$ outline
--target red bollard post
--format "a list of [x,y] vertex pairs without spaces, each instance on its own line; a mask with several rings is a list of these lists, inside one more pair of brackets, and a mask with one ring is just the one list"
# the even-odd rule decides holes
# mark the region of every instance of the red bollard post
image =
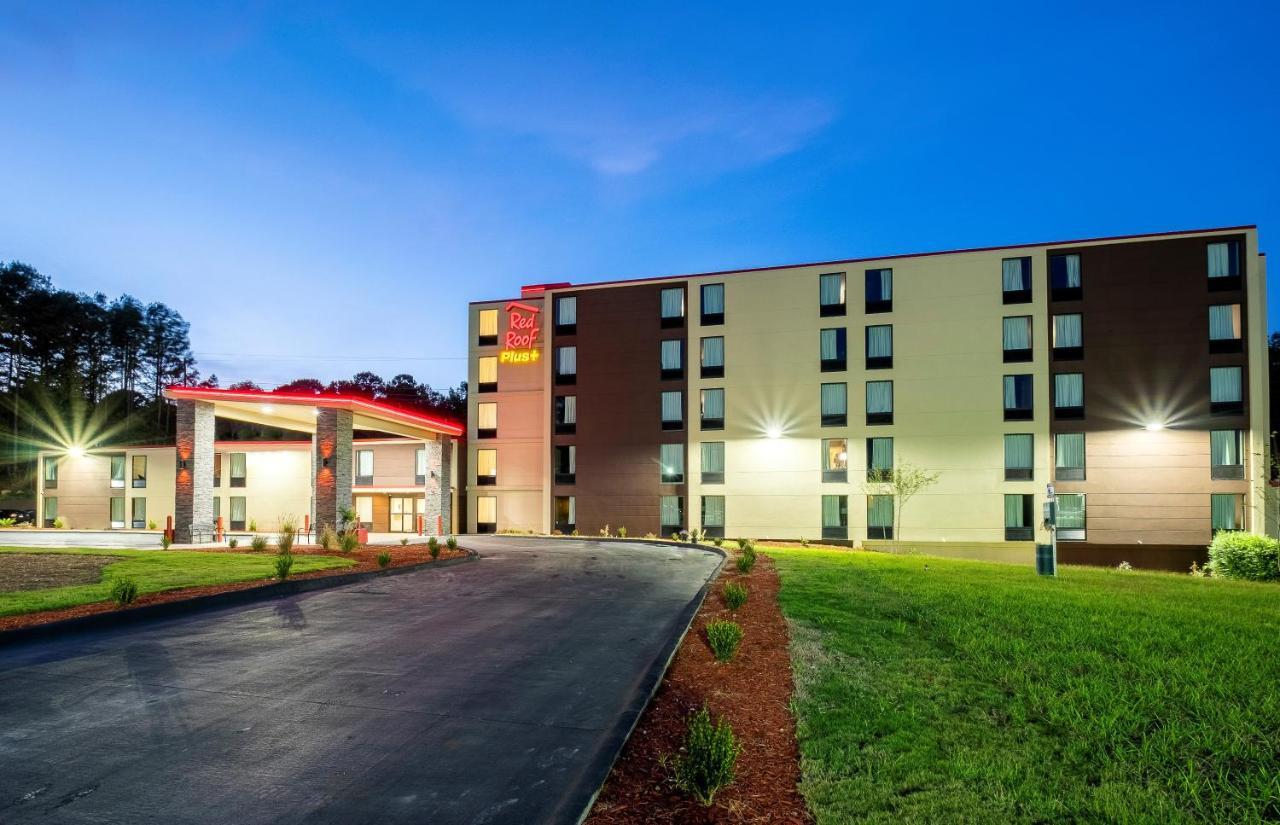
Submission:
[[219,516],[216,520],[215,527],[215,539],[220,542],[223,540],[224,534],[224,526],[223,517]]

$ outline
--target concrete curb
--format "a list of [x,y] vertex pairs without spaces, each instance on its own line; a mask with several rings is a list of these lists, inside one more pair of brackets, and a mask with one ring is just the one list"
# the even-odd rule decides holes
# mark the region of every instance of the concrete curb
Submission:
[[474,561],[479,557],[476,552],[466,549],[467,556],[415,565],[335,575],[310,579],[296,579],[255,587],[121,610],[95,614],[26,627],[0,631],[0,647],[57,637],[72,633],[89,631],[206,612],[362,582],[377,578],[448,567]]

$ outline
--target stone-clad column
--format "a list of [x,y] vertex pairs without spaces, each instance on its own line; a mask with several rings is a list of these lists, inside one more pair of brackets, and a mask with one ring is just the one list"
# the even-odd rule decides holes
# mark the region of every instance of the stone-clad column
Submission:
[[448,533],[448,513],[441,510],[439,492],[441,480],[441,443],[440,438],[423,443],[426,454],[426,471],[423,513],[424,531],[425,535],[437,535],[437,524],[441,525],[441,532]]
[[440,449],[439,478],[439,506],[442,517],[442,528],[444,535],[453,533],[452,520],[452,493],[451,486],[453,439],[442,435],[439,439]]
[[320,408],[316,420],[315,455],[314,461],[315,471],[315,528],[318,532],[326,525],[339,527],[341,511],[352,506],[353,460],[353,416],[352,411]]
[[192,526],[202,531],[211,529],[213,525],[214,431],[215,419],[213,403],[183,399],[177,401],[174,536],[175,543],[192,543]]

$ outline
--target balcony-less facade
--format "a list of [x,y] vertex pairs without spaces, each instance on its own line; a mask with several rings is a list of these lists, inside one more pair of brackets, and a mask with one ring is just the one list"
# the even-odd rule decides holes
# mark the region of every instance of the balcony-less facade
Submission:
[[[1215,529],[1264,529],[1262,456],[1267,440],[1265,272],[1254,226],[843,261],[589,285],[551,284],[526,287],[519,299],[472,304],[469,336],[470,380],[468,511],[471,530],[533,529],[588,533],[625,526],[633,536],[699,527],[714,535],[821,539],[869,544],[892,541],[960,555],[1030,560],[1033,542],[1049,539],[1040,519],[1048,483],[1059,498],[1061,559],[1184,567],[1201,554]],[[899,508],[885,479],[908,463],[938,474],[938,483]]]

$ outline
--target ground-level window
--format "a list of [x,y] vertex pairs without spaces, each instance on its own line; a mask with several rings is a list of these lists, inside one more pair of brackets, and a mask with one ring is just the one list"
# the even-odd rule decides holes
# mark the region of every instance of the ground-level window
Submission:
[[[221,497],[217,496],[214,496],[213,501],[213,509],[214,523],[215,527],[222,515]],[[121,508],[121,512],[123,515],[123,505]]]
[[132,488],[145,488],[147,485],[147,457],[144,455],[135,455],[132,459]]
[[229,529],[234,530],[245,530],[247,525],[247,501],[246,497],[240,496],[232,496],[229,500],[229,508],[230,512],[229,525]]
[[356,457],[355,476],[354,483],[358,485],[372,485],[374,480],[374,451],[366,449],[356,451]]
[[146,506],[146,499],[142,497],[135,497],[131,499],[131,525],[132,529],[144,529],[148,528]]
[[720,495],[703,496],[701,503],[701,522],[704,533],[709,536],[723,538],[725,526],[725,497]]
[[46,489],[56,489],[58,485],[58,459],[55,457],[44,457],[43,462],[43,487]]
[[[110,508],[110,526],[114,529],[122,529],[126,526],[125,515],[125,499],[122,497],[111,497],[109,502]],[[217,514],[217,500],[215,497],[215,517]]]
[[666,536],[684,529],[683,496],[662,496],[660,502],[660,518],[662,535]]
[[557,496],[554,500],[554,529],[562,533],[572,533],[576,528],[576,500],[574,496]]
[[112,455],[110,458],[110,488],[125,488],[126,466],[126,455]]
[[1085,470],[1086,466],[1085,439],[1085,433],[1060,433],[1055,435],[1055,480],[1082,480],[1086,478]]
[[213,458],[213,485],[215,488],[221,486],[222,467],[222,454],[215,451]]
[[1063,493],[1056,496],[1056,531],[1058,540],[1083,541],[1086,537],[1086,498],[1084,494],[1074,493]]
[[477,531],[481,533],[495,533],[497,528],[496,507],[496,496],[480,496],[476,498],[477,526]]
[[822,539],[848,539],[848,495],[822,495]]
[[867,499],[868,513],[868,539],[892,539],[894,535],[893,524],[894,520],[893,495],[869,495]]
[[1004,499],[1004,529],[1006,541],[1026,541],[1034,539],[1034,496],[1030,494],[1005,494]]
[[357,520],[360,525],[366,529],[372,529],[373,525],[373,498],[370,496],[359,496],[355,498],[355,507],[357,514]]
[[1216,494],[1211,494],[1211,529],[1215,532],[1222,530],[1243,530],[1243,496],[1236,494]]
[[822,481],[840,483],[847,482],[848,471],[848,440],[844,438],[822,439]]
[[54,527],[58,516],[58,501],[56,497],[45,497],[43,505],[43,522],[45,527],[50,528]]

